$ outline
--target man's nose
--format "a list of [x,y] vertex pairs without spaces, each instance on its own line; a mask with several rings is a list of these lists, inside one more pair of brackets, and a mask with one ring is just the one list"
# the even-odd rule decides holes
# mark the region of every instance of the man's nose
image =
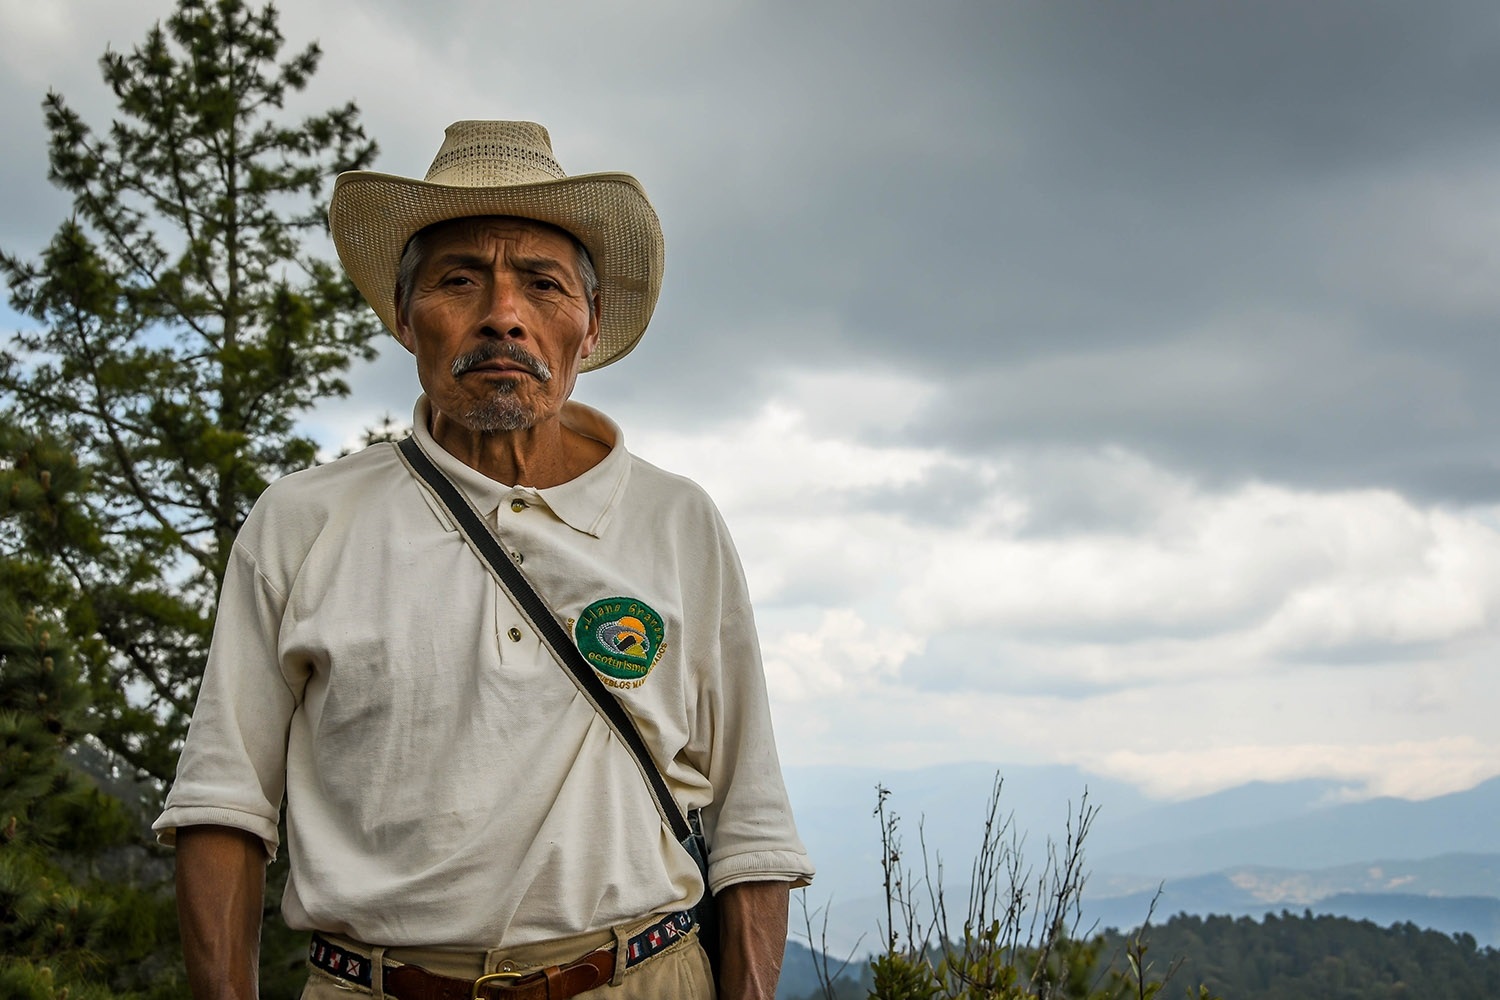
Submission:
[[527,332],[522,314],[520,290],[512,282],[498,276],[490,285],[484,304],[479,333],[484,336],[497,338],[524,339]]

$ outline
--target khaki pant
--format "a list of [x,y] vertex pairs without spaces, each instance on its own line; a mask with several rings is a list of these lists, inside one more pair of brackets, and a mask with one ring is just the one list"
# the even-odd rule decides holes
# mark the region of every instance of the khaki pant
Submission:
[[660,918],[655,916],[635,923],[585,935],[487,952],[459,952],[412,948],[380,949],[333,935],[324,935],[332,942],[370,956],[375,979],[370,990],[347,983],[317,969],[311,969],[301,1000],[348,1000],[360,996],[400,999],[383,991],[380,980],[381,960],[418,966],[436,974],[472,980],[489,973],[543,968],[553,965],[564,965],[594,950],[612,945],[616,950],[616,973],[611,983],[579,995],[579,1000],[714,1000],[715,990],[706,955],[699,945],[696,928],[678,942],[626,970],[623,947],[629,938]]

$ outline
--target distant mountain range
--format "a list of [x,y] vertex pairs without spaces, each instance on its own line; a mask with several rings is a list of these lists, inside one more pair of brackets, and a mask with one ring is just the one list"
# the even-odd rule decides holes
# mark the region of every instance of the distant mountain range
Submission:
[[[1156,803],[1126,784],[1092,777],[1069,767],[963,764],[901,772],[849,767],[788,768],[787,779],[802,834],[820,871],[806,897],[809,908],[822,908],[815,921],[814,945],[826,914],[829,950],[840,954],[877,947],[885,911],[881,887],[879,824],[873,814],[877,783],[890,791],[886,808],[899,816],[905,865],[920,875],[923,841],[930,859],[942,859],[946,895],[961,910],[993,780],[998,770],[1003,780],[999,809],[1012,823],[1030,867],[1039,868],[1049,839],[1060,840],[1083,799],[1098,810],[1086,838],[1085,926],[1133,928],[1144,919],[1158,886],[1157,920],[1179,912],[1254,916],[1283,910],[1343,915],[1387,924],[1407,921],[1448,933],[1469,932],[1483,945],[1500,946],[1500,778],[1459,793],[1418,801],[1383,799],[1349,802],[1347,790],[1333,782],[1254,783],[1188,801]],[[794,905],[794,935],[802,917]]]
[[[1137,844],[1097,855],[1099,869],[1183,875],[1238,865],[1254,864],[1296,868],[1329,867],[1383,858],[1423,858],[1452,853],[1488,853],[1500,851],[1500,779],[1494,779],[1467,791],[1419,801],[1384,798],[1345,804],[1314,801],[1299,809],[1293,805],[1297,793],[1286,801],[1280,814],[1263,814],[1252,819],[1205,829],[1207,818],[1221,810],[1236,814],[1242,788],[1171,807],[1153,836],[1136,831]],[[1276,799],[1276,786],[1251,787],[1249,797],[1256,800]]]
[[[1405,922],[1450,934],[1469,932],[1480,946],[1500,947],[1500,889],[1493,874],[1500,865],[1500,854],[1476,855],[1462,854],[1412,862],[1391,862],[1313,870],[1279,869],[1261,867],[1232,869],[1217,873],[1165,880],[1156,907],[1156,920],[1178,913],[1260,917],[1269,912],[1328,914],[1372,921],[1382,927]],[[1110,897],[1097,889],[1086,897],[1085,918],[1088,925],[1126,929],[1138,926],[1151,906],[1155,888]],[[1393,887],[1390,891],[1360,891],[1360,886],[1383,882]],[[1471,887],[1465,891],[1460,884],[1470,882],[1464,871],[1475,872]]]

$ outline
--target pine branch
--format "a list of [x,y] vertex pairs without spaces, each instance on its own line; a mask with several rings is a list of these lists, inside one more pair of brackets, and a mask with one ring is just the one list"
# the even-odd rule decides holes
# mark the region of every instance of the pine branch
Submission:
[[[82,323],[75,322],[74,327],[79,353],[86,360],[99,418],[99,423],[108,438],[116,465],[128,486],[129,493],[146,515],[156,522],[169,537],[181,538],[171,520],[155,501],[152,492],[145,486],[132,454],[120,433],[120,427],[108,405],[108,395],[102,383],[97,358]],[[206,569],[212,569],[212,563],[206,555],[182,539],[178,548]]]

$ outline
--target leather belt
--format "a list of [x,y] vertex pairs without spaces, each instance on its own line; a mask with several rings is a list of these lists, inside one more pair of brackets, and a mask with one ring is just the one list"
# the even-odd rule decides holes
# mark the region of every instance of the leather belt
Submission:
[[417,966],[405,965],[387,969],[384,978],[386,992],[402,1000],[473,1000],[477,997],[487,1000],[566,1000],[593,988],[607,984],[613,976],[615,963],[613,949],[600,949],[564,966],[554,966],[526,973],[500,973],[471,981],[437,975]]
[[[611,982],[615,971],[615,946],[595,950],[566,965],[512,972],[495,973],[471,980],[440,975],[414,965],[384,963],[382,981],[386,995],[403,1000],[564,1000]],[[334,943],[314,932],[309,952],[311,966],[354,985],[371,988],[372,980],[369,957]],[[691,912],[671,914],[631,937],[626,944],[627,970],[687,936],[695,925]]]

